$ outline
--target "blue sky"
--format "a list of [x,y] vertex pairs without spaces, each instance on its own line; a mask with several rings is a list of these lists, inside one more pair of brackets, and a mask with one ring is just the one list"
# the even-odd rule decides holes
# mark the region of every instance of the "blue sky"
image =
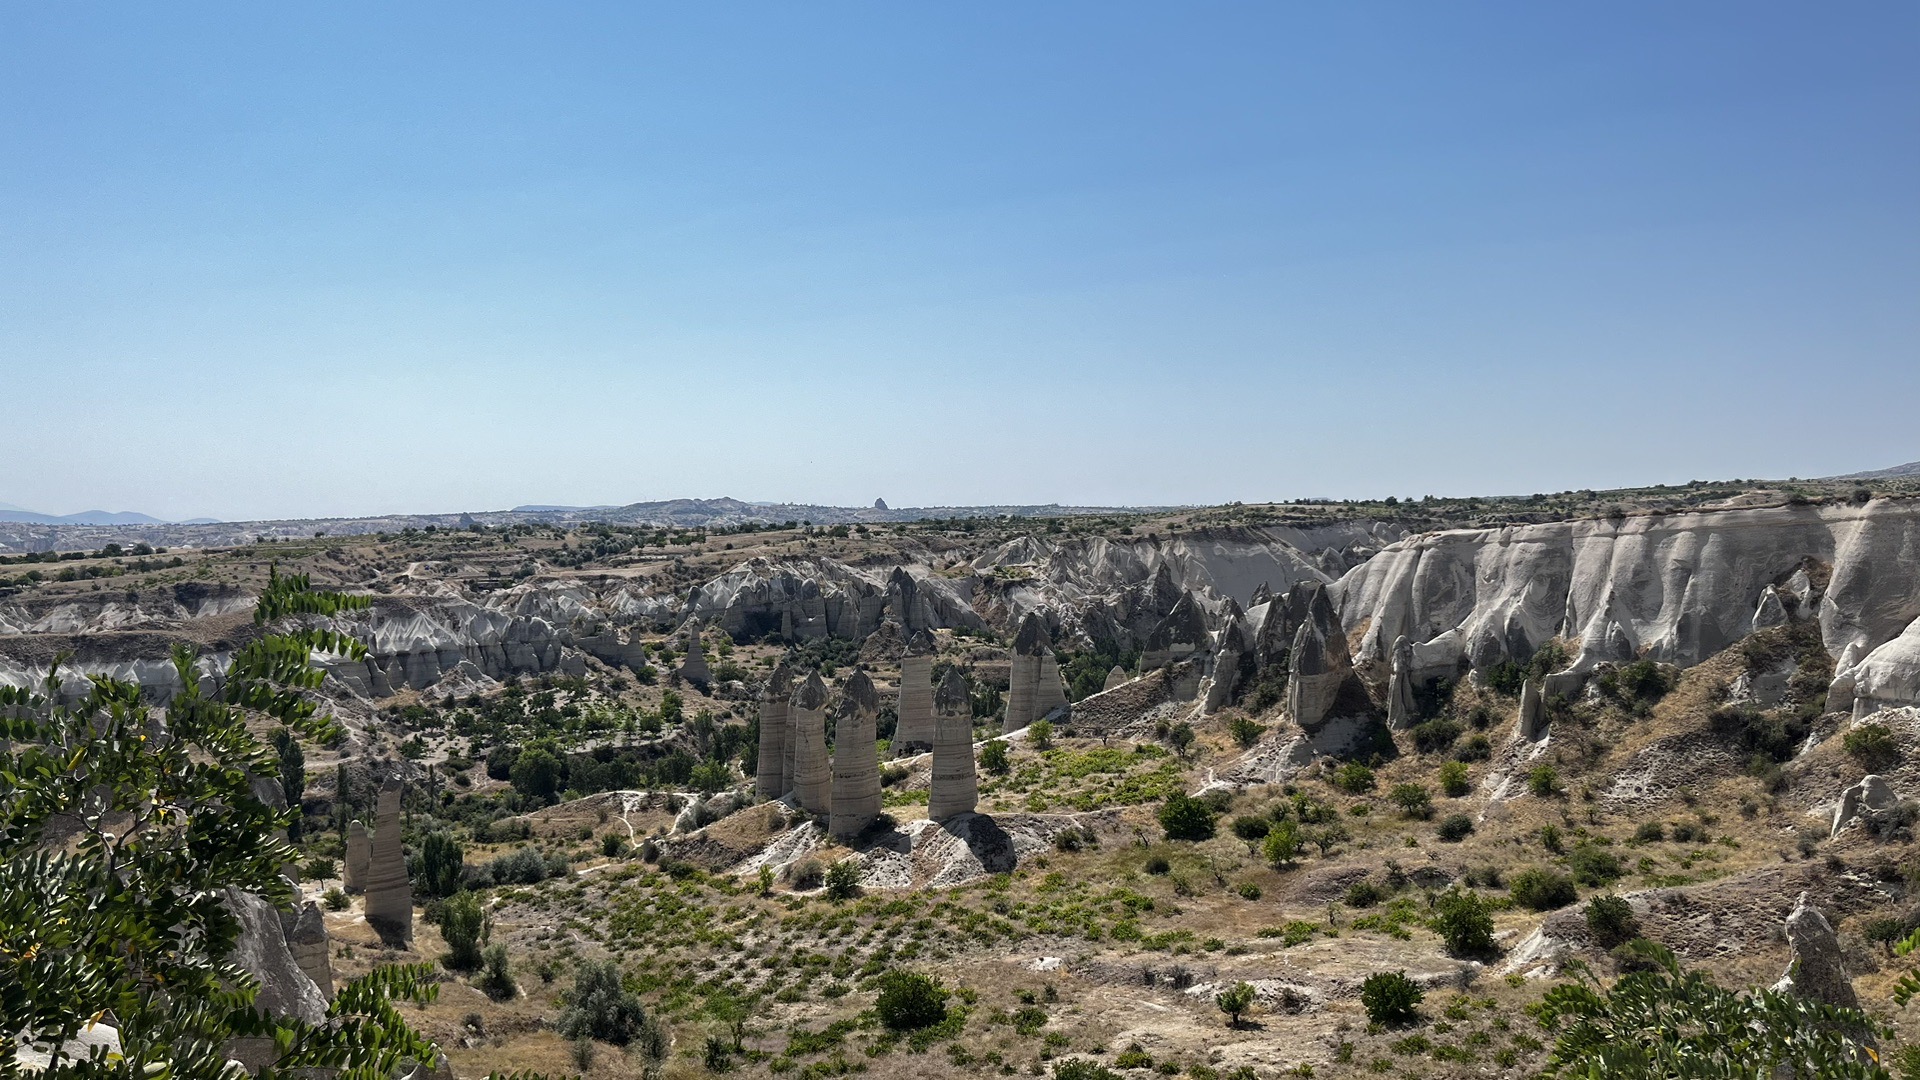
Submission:
[[831,503],[1156,503],[1532,491],[1717,477],[1818,475],[1920,460],[1920,5],[1860,4],[1378,4],[0,5],[0,499],[53,513],[98,508],[233,518],[449,510],[717,495]]

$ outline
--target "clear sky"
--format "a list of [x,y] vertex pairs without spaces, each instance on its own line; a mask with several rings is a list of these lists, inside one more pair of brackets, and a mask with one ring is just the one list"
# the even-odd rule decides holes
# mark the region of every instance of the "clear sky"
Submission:
[[1920,11],[1911,3],[1298,3],[90,4],[4,1],[0,14],[0,500],[54,513],[96,508],[232,518],[455,510],[718,495],[841,504],[1148,503],[1515,492],[1715,478],[1830,474],[1920,459]]

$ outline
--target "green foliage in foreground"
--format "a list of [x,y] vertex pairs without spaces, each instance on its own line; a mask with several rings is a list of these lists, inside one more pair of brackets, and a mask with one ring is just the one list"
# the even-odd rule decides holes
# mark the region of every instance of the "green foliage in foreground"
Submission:
[[[382,968],[342,986],[321,1025],[256,1012],[257,980],[228,960],[242,929],[223,901],[227,889],[245,890],[284,904],[292,898],[279,870],[295,853],[279,834],[293,819],[259,794],[280,795],[281,756],[248,732],[249,716],[276,721],[300,737],[318,741],[334,735],[310,696],[323,677],[309,663],[313,651],[364,657],[361,644],[330,630],[311,628],[264,635],[235,652],[216,691],[204,691],[194,655],[182,647],[172,657],[183,688],[157,716],[134,685],[95,677],[87,695],[74,705],[58,705],[57,665],[43,692],[0,687],[0,1061],[11,1061],[23,1036],[44,1049],[59,1047],[105,1016],[121,1035],[121,1057],[81,1062],[58,1050],[44,1076],[214,1077],[223,1073],[232,1038],[264,1039],[275,1057],[257,1075],[273,1080],[310,1069],[333,1070],[345,1080],[384,1080],[407,1061],[432,1060],[436,1048],[408,1027],[392,1000],[430,1001],[437,988],[427,965]],[[312,592],[303,576],[281,577],[275,572],[255,613],[260,624],[287,615],[322,617],[365,606],[366,599]]]
[[1870,1034],[1884,1040],[1890,1032],[1861,1011],[1820,1005],[1792,994],[1763,989],[1740,991],[1720,987],[1702,971],[1683,971],[1672,952],[1644,938],[1627,946],[1649,965],[1604,988],[1586,965],[1574,960],[1568,966],[1578,981],[1553,987],[1533,1010],[1544,1027],[1559,1033],[1549,1061],[1549,1075],[1615,1080],[1772,1078],[1852,1080],[1882,1080],[1890,1074],[1863,1050],[1859,1039]]

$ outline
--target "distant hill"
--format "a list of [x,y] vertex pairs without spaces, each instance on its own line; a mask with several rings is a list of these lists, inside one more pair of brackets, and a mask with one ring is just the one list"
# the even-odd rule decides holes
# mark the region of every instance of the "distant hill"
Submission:
[[1830,478],[1837,480],[1889,479],[1920,476],[1920,462],[1912,462],[1885,469],[1847,474]]
[[90,510],[68,515],[47,515],[9,504],[0,503],[0,521],[37,524],[102,525],[148,525],[167,524],[165,520],[136,512],[110,512],[98,510]]

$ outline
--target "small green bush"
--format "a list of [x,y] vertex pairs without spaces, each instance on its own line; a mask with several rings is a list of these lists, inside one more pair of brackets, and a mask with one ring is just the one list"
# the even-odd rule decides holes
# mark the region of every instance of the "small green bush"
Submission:
[[1387,891],[1369,879],[1362,879],[1349,885],[1343,896],[1343,901],[1348,907],[1361,908],[1370,907],[1378,903],[1388,895]]
[[1215,996],[1216,1007],[1229,1016],[1229,1026],[1238,1027],[1242,1017],[1252,1006],[1256,996],[1254,986],[1244,981],[1240,981]]
[[1334,772],[1332,782],[1335,786],[1346,793],[1356,795],[1363,794],[1374,789],[1377,784],[1373,771],[1362,763],[1349,761]]
[[1416,1010],[1424,995],[1420,987],[1403,972],[1381,972],[1369,976],[1363,983],[1361,989],[1361,1000],[1370,1021],[1380,1024],[1396,1024],[1408,1022],[1416,1018]]
[[851,899],[859,894],[860,867],[858,861],[850,857],[835,862],[827,870],[825,876],[825,892],[830,899],[837,900]]
[[1639,936],[1639,925],[1629,902],[1619,896],[1607,895],[1590,899],[1585,910],[1585,918],[1590,933],[1597,945],[1604,949],[1611,949]]
[[1548,798],[1560,794],[1561,786],[1557,772],[1551,766],[1542,764],[1533,768],[1528,775],[1528,790],[1537,797]]
[[1468,766],[1463,762],[1455,760],[1446,762],[1439,769],[1438,777],[1442,792],[1449,798],[1465,797],[1470,791]]
[[1478,893],[1455,886],[1435,899],[1429,926],[1442,937],[1450,954],[1459,957],[1485,956],[1493,951],[1493,920],[1485,901]]
[[1666,832],[1664,824],[1658,821],[1648,821],[1642,823],[1636,828],[1633,839],[1637,842],[1642,843],[1663,842],[1666,838]]
[[1566,906],[1578,900],[1574,881],[1566,875],[1538,867],[1530,867],[1513,875],[1510,884],[1510,892],[1514,902],[1535,911],[1548,911]]
[[1006,775],[1011,769],[1008,745],[1004,740],[995,739],[988,742],[981,747],[979,758],[981,768],[992,775]]
[[1405,816],[1422,820],[1432,817],[1433,810],[1430,791],[1423,785],[1412,783],[1404,783],[1394,786],[1389,795],[1389,799],[1398,806]]
[[1439,718],[1416,725],[1410,731],[1416,750],[1421,753],[1438,753],[1450,749],[1463,731],[1462,725],[1450,719]]
[[876,1014],[884,1026],[893,1031],[914,1030],[938,1025],[947,1018],[946,1002],[950,993],[938,981],[924,974],[895,969],[885,973],[879,977],[879,991],[876,1003]]
[[1567,857],[1569,868],[1578,884],[1596,888],[1605,886],[1622,876],[1623,868],[1619,858],[1599,845],[1588,842],[1576,845]]
[[1845,751],[1865,768],[1876,771],[1891,767],[1898,762],[1901,756],[1900,750],[1891,730],[1887,725],[1875,722],[1859,725],[1845,735],[1843,742]]
[[1229,723],[1229,732],[1237,744],[1244,749],[1250,748],[1257,743],[1266,730],[1265,726],[1243,716],[1235,716]]
[[1455,746],[1453,756],[1455,760],[1462,762],[1484,761],[1491,757],[1491,742],[1485,734],[1474,734]]
[[1438,828],[1438,835],[1441,840],[1449,843],[1461,841],[1474,832],[1475,827],[1472,818],[1465,814],[1453,814],[1443,819]]
[[1215,834],[1215,814],[1207,803],[1177,791],[1169,797],[1159,812],[1158,818],[1168,838],[1172,840],[1200,841],[1212,838]]

